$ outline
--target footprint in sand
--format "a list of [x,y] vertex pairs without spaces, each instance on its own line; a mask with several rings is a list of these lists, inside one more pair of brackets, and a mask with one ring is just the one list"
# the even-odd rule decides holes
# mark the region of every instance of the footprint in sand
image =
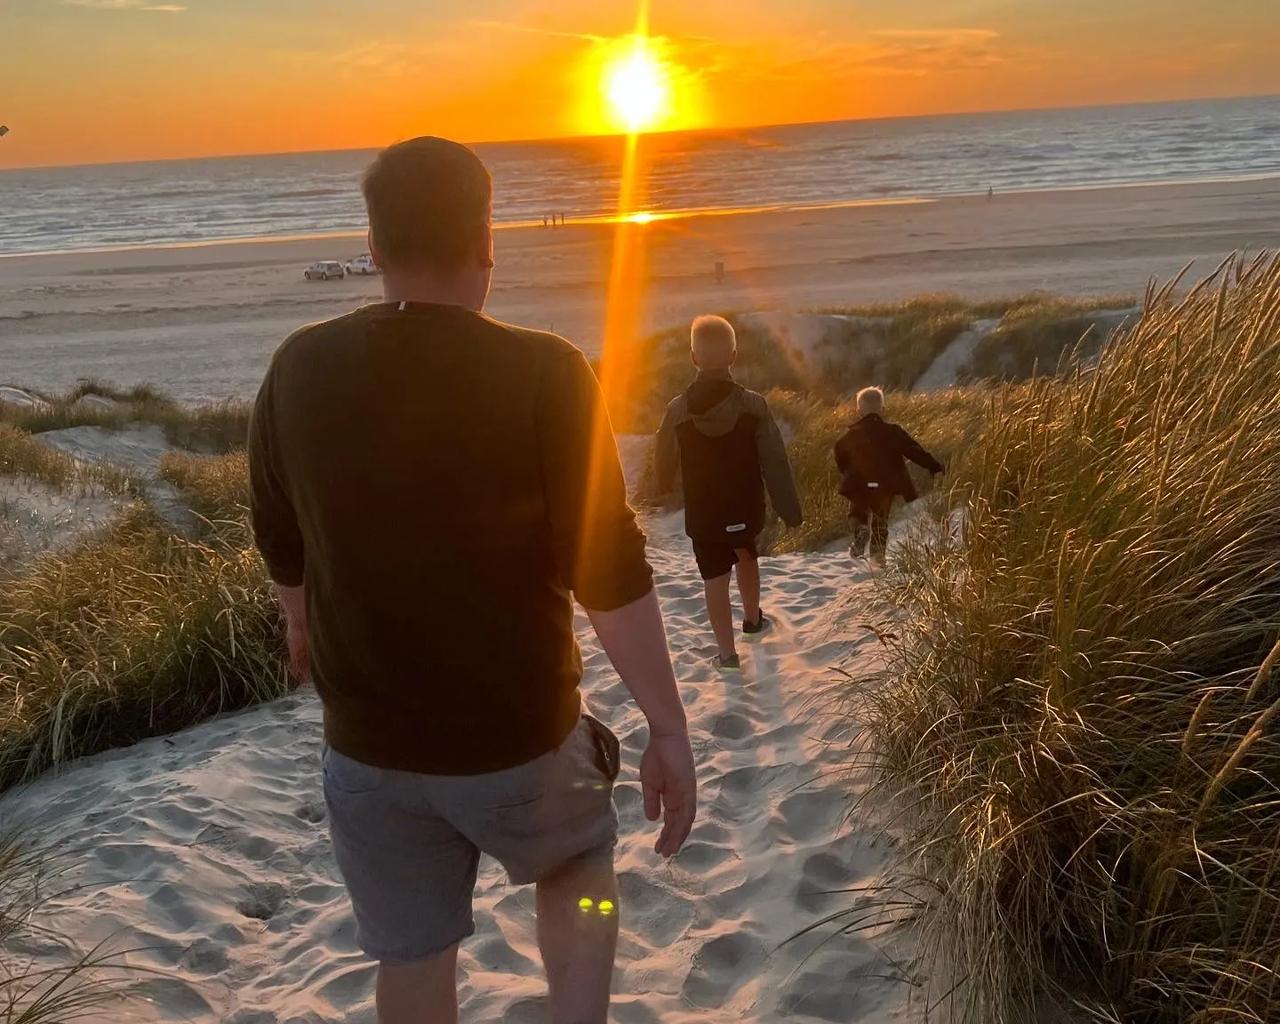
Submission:
[[796,792],[784,798],[778,806],[782,833],[792,840],[799,841],[834,838],[839,831],[850,808],[847,795],[839,790],[822,789]]
[[720,739],[741,740],[752,734],[752,725],[749,719],[745,716],[736,712],[728,712],[717,717],[711,728],[712,735]]
[[816,916],[821,913],[839,909],[841,904],[848,904],[853,897],[847,890],[857,883],[854,874],[845,862],[832,853],[823,851],[811,855],[804,861],[802,877],[797,886],[796,903],[801,909]]
[[327,812],[323,803],[319,801],[310,801],[300,805],[296,812],[301,820],[314,824],[318,824],[326,820]]
[[500,1024],[544,1024],[549,1019],[547,1001],[545,997],[538,996],[519,999],[508,1006],[500,1020]]
[[734,851],[725,846],[690,840],[674,859],[673,863],[685,869],[698,873],[706,872],[732,858],[736,858]]
[[618,878],[621,910],[625,918],[627,930],[655,949],[664,949],[681,937],[695,920],[695,910],[691,901],[679,893],[666,890],[633,871],[622,871]]
[[285,887],[277,883],[252,883],[246,887],[244,896],[236,904],[236,909],[243,917],[264,921],[268,921],[277,914],[284,904],[287,895]]
[[684,983],[682,994],[693,1006],[704,1009],[718,1009],[740,985],[754,977],[766,958],[766,949],[760,941],[748,935],[739,932],[719,936],[706,943],[694,956],[693,966]]

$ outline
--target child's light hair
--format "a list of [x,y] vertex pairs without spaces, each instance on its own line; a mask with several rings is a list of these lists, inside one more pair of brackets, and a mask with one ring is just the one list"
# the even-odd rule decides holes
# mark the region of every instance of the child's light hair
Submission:
[[715,370],[728,369],[733,363],[736,350],[736,334],[732,325],[725,318],[715,315],[702,315],[694,319],[691,328],[691,350],[696,364],[702,369]]
[[865,415],[882,413],[884,405],[884,393],[879,387],[868,387],[860,390],[856,396],[856,406],[859,413]]

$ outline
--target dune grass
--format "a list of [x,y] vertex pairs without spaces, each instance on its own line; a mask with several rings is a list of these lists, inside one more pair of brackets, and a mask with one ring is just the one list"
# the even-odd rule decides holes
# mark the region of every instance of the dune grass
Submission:
[[25,431],[8,423],[0,422],[0,477],[20,477],[38,481],[60,491],[65,491],[74,487],[98,488],[107,493],[120,496],[138,496],[142,490],[142,482],[134,473],[125,468],[102,464],[83,464],[63,452],[41,443]]
[[[209,457],[178,451],[166,456],[161,470],[206,521],[198,540],[177,537],[143,502],[129,506],[115,525],[70,551],[51,553],[6,573],[0,596],[0,789],[33,776],[56,763],[193,724],[213,714],[280,695],[288,689],[281,663],[278,613],[247,525],[247,463],[243,450]],[[111,476],[111,468],[85,467],[43,445],[13,425],[0,423],[0,472],[30,477],[64,488],[89,475]]]
[[[1037,292],[976,302],[945,294],[919,296],[895,303],[831,307],[811,311],[829,318],[821,325],[821,336],[808,352],[764,326],[758,318],[729,313],[739,337],[739,360],[734,373],[744,386],[764,392],[776,389],[799,392],[829,404],[844,402],[856,389],[873,384],[890,390],[907,391],[950,343],[980,320],[999,320],[991,336],[979,346],[982,366],[968,371],[965,379],[1022,379],[1038,365],[1044,373],[1056,369],[1061,353],[1079,343],[1098,311],[1128,309],[1134,305],[1133,295],[1107,295],[1085,298],[1061,298]],[[628,401],[611,410],[617,428],[625,432],[653,432],[667,402],[686,387],[695,373],[689,361],[687,324],[655,334],[641,345]]]
[[222,455],[204,456],[186,452],[169,452],[161,459],[160,476],[179,489],[195,512],[213,524],[240,523],[244,521],[249,505],[248,460],[245,450],[238,450]]
[[77,477],[79,470],[76,461],[64,453],[42,444],[32,438],[29,433],[10,424],[0,422],[0,476],[22,476],[38,480],[57,488],[63,488]]
[[[243,446],[247,440],[250,403],[237,401],[207,403],[191,407],[181,405],[148,384],[126,389],[94,380],[84,380],[61,395],[37,395],[44,403],[42,407],[27,409],[0,403],[0,422],[30,434],[79,426],[97,426],[106,429],[120,429],[132,423],[153,423],[162,427],[169,442],[181,448],[213,453],[227,452]],[[111,400],[113,407],[81,404],[86,396],[95,396]]]
[[0,598],[0,790],[69,759],[188,726],[213,714],[283,694],[288,686],[279,659],[279,621],[264,572],[242,521],[214,523],[199,542],[173,536],[148,510],[134,509],[111,530],[69,553],[48,555],[8,582]]
[[1280,475],[1280,261],[1234,263],[1176,304],[1170,291],[1149,295],[1144,318],[1105,351],[1097,368],[1000,391],[967,458],[955,464],[968,521],[961,542],[923,535],[906,545],[891,569],[888,592],[905,616],[886,637],[892,648],[886,678],[864,691],[882,786],[910,810],[909,865],[927,949],[948,961],[961,1021],[994,1024],[1041,1020],[1038,1004],[1049,995],[1087,1022],[1268,1024],[1280,1017],[1280,675]]
[[1002,315],[998,324],[975,348],[971,363],[961,374],[965,379],[1006,380],[1023,380],[1038,374],[1054,374],[1070,369],[1069,362],[1093,358],[1115,329],[1137,320],[1137,310],[1128,316],[1121,316],[1134,302],[1118,305],[1115,300],[1069,300],[1047,295],[1032,298],[1011,308]]

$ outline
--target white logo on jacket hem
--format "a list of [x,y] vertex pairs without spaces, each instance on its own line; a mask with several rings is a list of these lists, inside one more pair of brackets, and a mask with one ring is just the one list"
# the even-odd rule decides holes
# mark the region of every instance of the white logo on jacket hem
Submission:
[[731,525],[726,527],[726,532],[731,533],[742,532],[747,529],[747,525],[743,523]]

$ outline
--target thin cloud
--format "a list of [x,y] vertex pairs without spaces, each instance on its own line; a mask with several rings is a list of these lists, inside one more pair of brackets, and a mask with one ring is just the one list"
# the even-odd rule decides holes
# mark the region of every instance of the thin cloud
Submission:
[[475,28],[488,29],[513,33],[545,36],[591,42],[603,42],[607,37],[593,34],[551,29],[496,20],[473,20],[469,23]]
[[155,3],[150,0],[63,0],[64,4],[101,10],[139,11],[173,13],[181,12],[187,9],[184,5],[171,3]]
[[758,51],[738,54],[729,62],[738,74],[755,64],[757,77],[765,79],[786,79],[798,76],[840,78],[857,76],[914,77],[1015,66],[1031,66],[1034,55],[1030,50],[1004,45],[998,31],[974,28],[935,30],[892,30],[875,32],[859,42],[833,43],[803,49],[797,45],[775,47],[776,56],[766,59]]
[[1000,33],[989,29],[944,29],[940,30],[900,30],[875,32],[867,46],[847,55],[853,63],[863,69],[889,74],[922,75],[938,71],[975,70],[985,69],[1010,62],[1013,58],[1010,53],[1002,51],[999,45]]

